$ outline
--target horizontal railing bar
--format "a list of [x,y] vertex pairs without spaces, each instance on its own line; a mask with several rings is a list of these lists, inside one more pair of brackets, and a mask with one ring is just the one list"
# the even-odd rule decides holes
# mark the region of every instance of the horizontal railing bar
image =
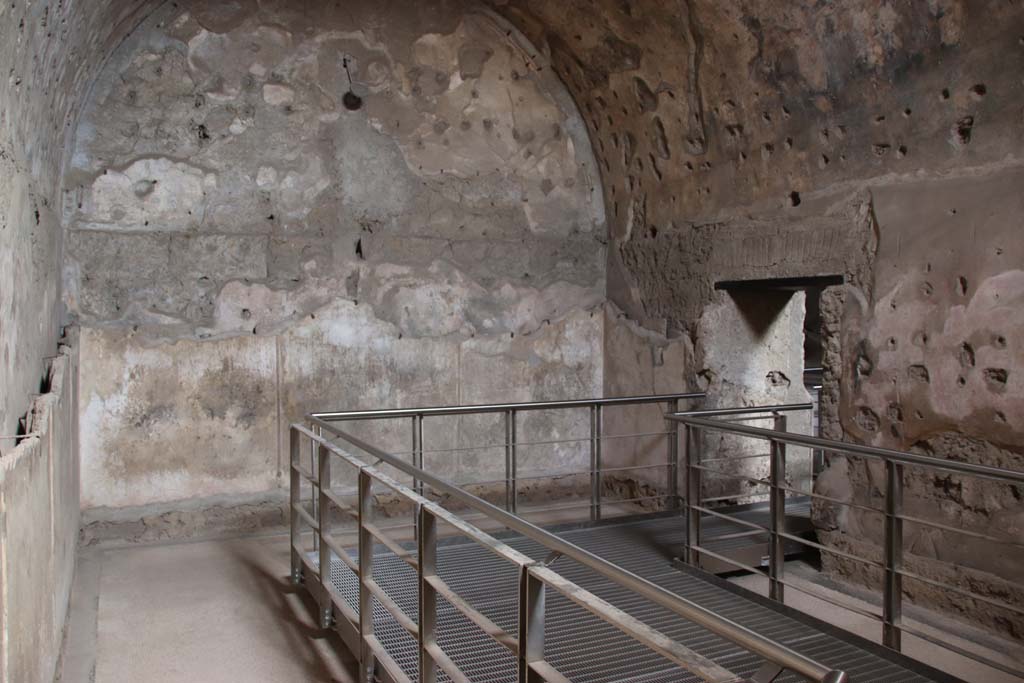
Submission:
[[404,548],[387,536],[383,530],[372,523],[364,522],[362,527],[367,531],[396,556],[414,569],[418,569],[418,562],[413,552]]
[[838,599],[827,596],[824,593],[809,589],[805,585],[796,583],[790,580],[781,578],[775,580],[787,587],[798,591],[804,594],[870,619],[880,622],[884,621],[882,615],[868,610],[845,603]]
[[833,547],[824,545],[796,535],[790,534],[786,532],[778,532],[778,535],[786,539],[812,547],[822,552],[825,552],[842,557],[846,559],[884,570],[886,565],[882,562],[874,561],[839,550]]
[[[394,456],[409,456],[414,454],[423,453],[424,455],[463,452],[470,452],[486,450],[496,450],[505,448],[510,444],[502,443],[495,444],[435,449],[425,449],[421,451],[404,450],[389,452]],[[571,443],[588,443],[592,440],[590,436],[585,437],[526,442],[517,441],[515,446],[530,446],[553,445]],[[620,439],[659,436],[668,436],[672,432],[659,431],[657,432],[646,432],[610,435],[601,435],[600,440]]]
[[352,558],[348,551],[343,548],[335,539],[328,534],[322,534],[322,540],[347,567],[357,575],[359,572],[358,564]]
[[813,408],[813,403],[782,404],[763,406],[758,406],[727,408],[717,408],[686,411],[679,411],[667,414],[673,418],[748,415],[783,412],[797,412]]
[[[579,476],[589,476],[593,473],[589,470],[584,471],[555,472],[539,475],[522,476],[517,474],[516,481],[548,480],[556,480]],[[602,473],[657,469],[662,469],[672,466],[666,463],[661,464],[604,468],[597,470]],[[455,482],[457,486],[503,484],[512,480],[501,479]]]
[[358,511],[353,507],[339,497],[335,492],[325,486],[322,490],[323,494],[337,509],[354,519],[358,518]]
[[749,528],[758,530],[766,533],[770,533],[770,529],[752,522],[727,515],[699,505],[693,505],[691,509],[721,519]]
[[999,538],[979,532],[969,530],[955,527],[911,516],[903,515],[896,515],[897,518],[909,523],[921,525],[961,534],[1011,547],[1020,548],[1024,548],[1024,544],[1010,539]]
[[770,535],[770,531],[748,530],[750,531],[737,532],[726,534],[718,534],[714,535],[708,534],[704,537],[706,541],[716,541],[732,540],[740,538],[747,538],[762,535]]
[[860,510],[884,516],[886,515],[885,510],[862,504],[842,500],[810,491],[806,491],[787,486],[779,486],[778,489],[801,496],[822,500],[838,505],[841,505]]
[[725,478],[741,480],[760,485],[770,486],[770,482],[767,480],[763,480],[752,477],[726,472],[713,468],[706,467],[701,465],[690,465],[691,468],[703,471],[712,474],[721,476]]
[[689,671],[712,683],[723,683],[739,680],[737,676],[712,660],[669,638],[660,632],[590,592],[569,581],[553,570],[540,566],[529,567],[529,572],[543,582],[546,586],[555,590],[580,607],[611,624],[630,637]]
[[949,641],[901,624],[899,630],[905,633],[921,639],[940,647],[948,649],[962,656],[984,665],[1024,680],[1024,669],[1016,669],[1010,666],[953,644]]
[[967,474],[999,481],[1024,484],[1024,472],[984,465],[947,460],[930,456],[844,442],[827,439],[736,424],[724,424],[715,420],[677,415],[668,412],[666,418],[696,427],[709,430],[739,434],[792,445],[827,451],[834,454],[854,456],[863,456],[946,471]]
[[320,412],[312,413],[310,417],[328,422],[373,419],[383,419],[419,416],[455,415],[517,411],[530,411],[556,409],[583,408],[594,406],[635,405],[666,402],[676,400],[701,399],[707,395],[703,392],[689,392],[658,395],[648,395],[593,399],[473,405],[467,406],[447,406],[398,409],[342,411]]
[[719,496],[705,497],[701,499],[702,503],[718,502],[739,499],[737,498],[747,498],[753,496],[765,497],[769,492],[743,492],[741,493],[735,493]]
[[411,679],[406,675],[402,669],[392,657],[382,642],[373,634],[363,635],[363,638],[373,653],[375,658],[386,668],[387,672],[396,683],[412,683]]
[[507,632],[457,594],[437,575],[424,576],[424,580],[433,587],[436,592],[451,604],[485,633],[498,643],[510,650],[514,654],[518,654],[519,650],[518,639]]
[[[827,501],[837,505],[841,505],[879,515],[884,516],[886,515],[885,511],[871,506],[846,501],[816,493],[795,488],[788,486],[777,486],[779,490],[805,497]],[[770,493],[766,491],[759,493],[753,493],[747,492],[730,494],[719,496],[702,498],[702,503],[715,502],[726,500],[732,500],[752,496],[764,496]],[[771,486],[769,482],[761,482],[760,485]]]
[[[520,510],[519,514],[525,516],[533,514],[545,514],[555,511],[569,510],[583,508],[589,508],[592,504],[588,501],[564,505],[558,505],[539,507],[534,509],[526,508]],[[606,503],[615,504],[638,502],[668,498],[668,494],[659,495],[625,499],[604,499]],[[386,533],[411,528],[415,523],[414,519],[410,516],[406,522],[377,528]],[[491,519],[487,514],[475,512],[459,517],[463,522],[470,523],[485,519]],[[339,531],[344,534],[354,534],[358,529],[354,526],[349,527],[342,527]]]
[[[784,538],[810,546],[824,552],[828,552],[845,558],[879,568],[884,569],[884,564],[856,556],[809,540],[780,530],[777,534]],[[768,534],[772,533],[770,528],[751,522],[727,515],[702,506],[691,506],[691,509],[746,527]],[[718,540],[718,536],[709,536],[707,540]]]
[[296,503],[292,505],[292,509],[297,512],[304,522],[315,531],[319,531],[319,525],[316,519],[302,507],[301,503]]
[[770,452],[761,454],[740,456],[733,456],[718,458],[702,458],[700,463],[724,462],[746,460],[758,458],[767,458],[771,456]]
[[[603,504],[610,505],[648,501],[649,500],[660,500],[670,497],[667,494],[621,499],[603,498]],[[574,509],[582,507],[588,507],[592,504],[589,502],[582,502],[576,504],[553,506],[547,506],[533,510],[524,510],[522,514],[537,514],[552,511]]]
[[[489,550],[496,555],[519,566],[532,563],[532,559],[466,522],[443,507],[427,499],[359,459],[346,453],[334,444],[300,424],[292,424],[291,429],[317,441],[358,470],[367,472],[371,478],[386,485],[415,504],[424,505],[440,521],[454,528],[478,544]],[[324,422],[331,431],[336,428]]]
[[409,617],[408,617],[400,607],[374,579],[367,577],[362,579],[363,583],[385,609],[407,632],[414,636],[418,635],[418,625]]
[[815,681],[823,681],[836,674],[826,666],[716,613],[694,602],[676,594],[575,545],[452,484],[393,456],[366,442],[342,431],[328,421],[312,418],[311,422],[345,440],[368,454],[418,479],[436,490],[449,494],[455,499],[487,514],[510,529],[536,541],[551,550],[556,550],[646,598],[766,659]]
[[355,627],[358,628],[359,617],[355,610],[338,591],[331,581],[326,583],[329,597],[333,606],[341,612],[342,617]]
[[[846,604],[816,591],[810,590],[803,586],[782,578],[775,578],[776,582],[818,599],[868,618],[881,622],[882,619],[880,615]],[[722,562],[770,581],[770,577],[758,567],[743,563],[733,558],[720,554],[698,545],[693,547],[699,552]]]
[[434,662],[439,667],[451,678],[453,683],[472,683],[472,681],[465,675],[442,649],[436,642],[424,645],[427,654]]
[[318,480],[313,475],[311,471],[303,467],[299,463],[291,462],[291,468],[299,473],[300,476],[315,486],[318,486]]
[[952,592],[970,599],[985,603],[1017,614],[1024,615],[1024,609],[984,596],[979,595],[970,591],[933,579],[929,578],[905,569],[898,569],[897,572],[904,577],[914,580],[945,590]]
[[705,546],[696,544],[691,547],[701,555],[706,555],[715,559],[733,566],[742,570],[751,572],[768,577],[763,573],[756,566],[743,563],[737,560],[708,549]]

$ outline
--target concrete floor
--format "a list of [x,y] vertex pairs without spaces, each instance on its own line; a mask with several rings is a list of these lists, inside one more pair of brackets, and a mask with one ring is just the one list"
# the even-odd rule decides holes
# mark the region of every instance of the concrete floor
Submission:
[[[270,536],[82,551],[76,575],[60,679],[69,683],[140,681],[155,683],[189,681],[331,681],[353,683],[357,680],[357,664],[335,633],[319,629],[315,623],[316,607],[305,591],[289,585],[288,536]],[[905,639],[905,653],[971,683],[1018,683],[1022,680],[982,666],[950,651],[910,637]],[[880,630],[877,622],[795,590],[788,590],[786,604],[877,642]],[[801,563],[787,563],[787,578],[863,610],[871,606],[857,597],[816,581],[814,571]],[[993,642],[986,653],[1012,662],[1024,654],[1019,647],[1002,648]],[[767,590],[762,578],[748,574],[733,581],[761,594]],[[957,642],[962,647],[979,648],[974,639]],[[932,628],[933,624],[917,622],[914,627]]]
[[357,680],[357,665],[336,634],[318,629],[315,622],[316,608],[303,589],[297,590],[288,583],[289,561],[287,537],[276,536],[85,552],[79,559],[61,679],[70,683],[144,681],[151,683],[194,681],[333,681],[349,683]]

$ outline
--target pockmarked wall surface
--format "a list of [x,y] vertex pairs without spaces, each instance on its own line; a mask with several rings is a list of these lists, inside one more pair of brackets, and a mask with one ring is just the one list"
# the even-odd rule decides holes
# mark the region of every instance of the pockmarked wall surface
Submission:
[[[764,400],[773,371],[782,371],[797,385],[801,367],[764,367],[739,386],[715,362],[723,357],[721,326],[706,324],[729,303],[713,290],[717,281],[839,275],[847,282],[822,296],[825,368],[821,415],[826,436],[1019,469],[1024,448],[1021,333],[1021,174],[1024,162],[1024,5],[997,1],[782,3],[763,0],[732,2],[545,2],[538,0],[493,0],[489,3],[532,38],[581,105],[602,171],[609,219],[608,296],[625,315],[659,338],[682,340],[694,350],[686,381],[708,390],[710,400]],[[918,516],[958,528],[996,533],[1020,543],[1020,492],[1012,487],[980,485],[955,477],[919,472],[907,475],[906,507]],[[907,550],[915,571],[969,582],[973,590],[1021,605],[1022,598],[1002,582],[1022,558],[977,539],[912,525],[906,530]],[[815,521],[826,544],[877,556],[882,535],[880,517],[818,509]],[[824,494],[878,506],[880,473],[865,463],[835,459],[817,486]],[[958,597],[956,611],[1001,633],[1020,636],[1020,618]],[[606,356],[606,378],[618,377],[635,362],[628,346]],[[950,606],[954,600],[907,580],[907,594],[923,603]],[[828,570],[879,586],[875,577],[829,555]]]
[[[109,51],[158,3],[151,1],[116,3],[84,3],[55,0],[14,0],[0,4],[0,62],[4,71],[0,83],[0,295],[0,436],[14,436],[22,430],[21,421],[31,409],[32,395],[39,393],[48,358],[56,355],[61,323],[61,248],[60,181],[65,152],[89,85]],[[15,443],[11,440],[0,441],[0,454],[6,455]]]
[[[99,78],[80,124],[66,181],[65,301],[82,328],[83,506],[121,508],[277,492],[287,479],[287,425],[313,410],[566,398],[601,394],[605,244],[603,199],[584,124],[558,80],[501,19],[458,2],[324,4],[190,2],[158,11],[117,51]],[[466,424],[428,426],[427,441],[436,448],[474,444],[496,426]],[[437,466],[463,480],[486,476],[503,458],[443,458]],[[570,461],[587,457],[575,446],[562,455]],[[393,447],[408,449],[406,424]]]

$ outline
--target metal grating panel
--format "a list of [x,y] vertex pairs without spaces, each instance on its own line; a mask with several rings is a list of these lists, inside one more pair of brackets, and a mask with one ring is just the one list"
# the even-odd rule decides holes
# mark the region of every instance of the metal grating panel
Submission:
[[[682,517],[663,517],[560,532],[561,537],[657,584],[828,665],[846,670],[857,683],[921,683],[931,680],[895,662],[787,616],[769,606],[750,600],[694,575],[673,569],[670,562],[681,550],[686,526]],[[572,681],[591,683],[689,683],[699,680],[551,590],[547,601],[545,658]],[[762,663],[758,657],[619,586],[567,558],[559,558],[552,567],[560,574],[647,624],[740,675],[752,676]],[[442,544],[438,549],[438,573],[454,591],[504,629],[514,634],[517,625],[518,569],[478,545],[468,542]],[[492,683],[514,683],[517,662],[509,651],[488,637],[441,597],[438,601],[438,640],[443,649],[471,680]],[[413,621],[417,620],[416,571],[381,546],[374,554],[374,579]],[[418,678],[417,642],[374,600],[374,630],[400,667],[413,681]],[[330,574],[335,587],[353,609],[358,611],[358,583],[355,575],[338,560],[333,561]],[[540,561],[549,551],[530,539],[515,537],[505,540],[510,546]],[[789,673],[777,680],[796,683],[801,679]],[[714,535],[715,523],[709,521],[705,532]],[[438,680],[450,680],[441,671]]]

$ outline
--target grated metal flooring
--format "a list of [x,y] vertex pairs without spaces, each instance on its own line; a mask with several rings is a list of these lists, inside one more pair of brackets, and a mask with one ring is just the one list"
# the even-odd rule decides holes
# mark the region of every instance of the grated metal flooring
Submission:
[[[685,518],[661,517],[558,532],[561,537],[649,580],[829,666],[846,670],[854,683],[914,683],[932,680],[853,642],[824,633],[757,600],[747,598],[695,574],[680,571],[670,565],[684,545]],[[574,683],[686,683],[699,680],[553,591],[547,593],[545,658]],[[739,675],[752,676],[763,662],[706,630],[614,584],[580,564],[562,556],[551,568],[612,604]],[[456,593],[511,634],[516,632],[518,576],[515,567],[472,542],[443,542],[438,549],[438,574]],[[438,599],[438,630],[440,646],[472,680],[490,683],[515,683],[516,665],[510,652],[490,639],[443,598]],[[375,551],[374,578],[413,621],[417,619],[416,572],[384,547]],[[412,680],[417,680],[417,642],[374,600],[374,630],[398,664]],[[332,562],[331,578],[340,595],[358,612],[358,585],[356,576],[339,561]],[[504,539],[508,545],[539,561],[546,558],[549,550],[529,539],[514,535]],[[800,681],[799,677],[788,673],[778,681]],[[438,679],[448,681],[442,671]]]

